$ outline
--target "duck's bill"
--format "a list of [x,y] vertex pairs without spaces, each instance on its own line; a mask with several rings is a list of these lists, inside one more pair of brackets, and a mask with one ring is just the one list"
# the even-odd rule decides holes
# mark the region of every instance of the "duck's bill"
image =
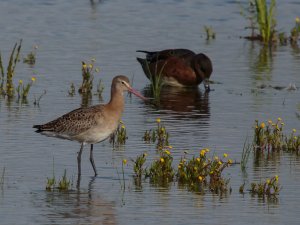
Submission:
[[128,91],[138,97],[145,101],[149,100],[147,99],[149,98],[144,97],[144,96],[134,89],[132,88],[128,88]]

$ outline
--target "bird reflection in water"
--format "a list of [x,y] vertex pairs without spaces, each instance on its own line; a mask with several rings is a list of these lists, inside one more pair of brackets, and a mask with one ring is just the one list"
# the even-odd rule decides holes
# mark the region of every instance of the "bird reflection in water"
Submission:
[[[153,101],[150,103],[146,102],[144,103],[159,110],[165,110],[169,113],[174,115],[178,118],[198,118],[206,120],[210,117],[209,92],[202,92],[197,88],[182,88],[167,86],[163,86],[161,92],[159,100],[157,102]],[[144,90],[143,95],[149,98],[153,96],[151,87],[147,86]]]

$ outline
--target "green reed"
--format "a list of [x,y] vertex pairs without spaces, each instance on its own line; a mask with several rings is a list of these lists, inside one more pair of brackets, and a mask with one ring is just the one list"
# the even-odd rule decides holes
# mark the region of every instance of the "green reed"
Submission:
[[11,98],[14,97],[15,91],[14,85],[13,82],[13,78],[15,74],[15,70],[16,66],[19,61],[19,57],[22,44],[22,38],[19,43],[20,44],[16,43],[15,44],[11,53],[10,56],[6,72],[6,79],[5,77],[5,73],[2,57],[0,52],[0,66],[1,76],[0,91],[2,94],[3,95],[9,97],[7,98]]
[[5,173],[5,166],[2,171],[2,173],[0,177],[0,189],[3,190],[4,189],[4,185]]
[[257,17],[257,22],[260,34],[264,43],[268,43],[272,42],[276,31],[275,30],[276,23],[275,14],[276,4],[276,0],[271,0],[270,4],[268,9],[267,1],[265,0],[255,0],[256,13]]

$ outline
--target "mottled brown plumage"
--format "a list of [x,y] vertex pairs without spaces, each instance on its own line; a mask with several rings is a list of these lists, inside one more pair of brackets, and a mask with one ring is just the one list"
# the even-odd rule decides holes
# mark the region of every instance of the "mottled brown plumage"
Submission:
[[81,147],[77,157],[78,163],[78,178],[81,174],[81,153],[85,144],[91,144],[90,161],[93,167],[96,177],[97,173],[93,157],[93,144],[100,142],[106,139],[116,130],[124,108],[124,101],[123,92],[128,91],[143,99],[146,99],[129,85],[129,80],[126,76],[120,75],[113,78],[111,89],[111,100],[105,105],[97,105],[85,108],[78,108],[54,120],[42,125],[35,125],[32,127],[37,129],[36,132],[49,136],[81,142]]

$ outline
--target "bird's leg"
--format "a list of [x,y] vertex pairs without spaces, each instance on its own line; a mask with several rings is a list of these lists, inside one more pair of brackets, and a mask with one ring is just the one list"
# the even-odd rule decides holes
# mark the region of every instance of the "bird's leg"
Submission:
[[81,187],[80,186],[81,172],[81,156],[83,149],[84,144],[82,143],[79,151],[77,156],[78,168],[78,173],[77,188]]
[[96,177],[97,175],[97,173],[94,161],[93,156],[93,144],[91,144],[90,155],[90,161],[92,165],[95,175]]

